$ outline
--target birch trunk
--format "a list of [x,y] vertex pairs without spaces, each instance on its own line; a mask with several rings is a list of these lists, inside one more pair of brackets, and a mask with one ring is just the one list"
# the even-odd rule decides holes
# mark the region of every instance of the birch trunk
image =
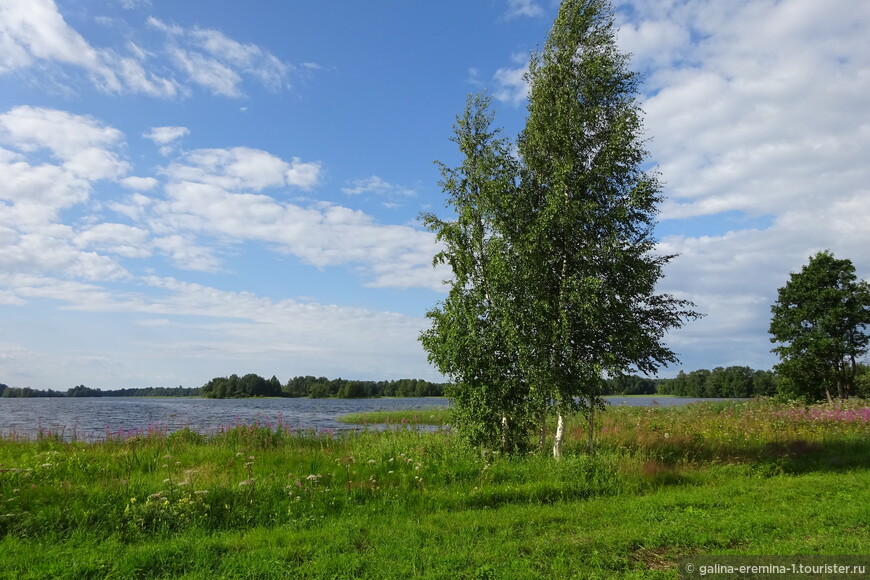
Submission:
[[595,410],[594,406],[590,408],[588,418],[588,450],[590,455],[595,455]]
[[562,412],[557,412],[557,425],[554,439],[553,452],[554,458],[559,459],[562,457],[562,450],[564,435],[564,418]]

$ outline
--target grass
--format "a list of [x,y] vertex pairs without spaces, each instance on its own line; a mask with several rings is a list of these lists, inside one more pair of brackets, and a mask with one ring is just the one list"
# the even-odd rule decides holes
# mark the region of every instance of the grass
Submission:
[[396,426],[411,425],[425,425],[444,426],[449,423],[449,411],[446,407],[412,410],[382,411],[355,413],[349,414],[338,417],[338,422],[350,424],[371,425],[379,424]]
[[753,402],[749,403],[706,403],[677,408],[613,408],[604,413],[597,456],[583,454],[583,425],[571,424],[565,458],[558,462],[543,456],[482,458],[445,430],[422,432],[408,426],[336,436],[243,425],[204,435],[189,430],[95,443],[67,443],[54,438],[0,441],[0,573],[3,578],[534,578],[676,577],[676,563],[685,556],[702,554],[870,554],[870,411],[858,402],[846,407],[805,407]]

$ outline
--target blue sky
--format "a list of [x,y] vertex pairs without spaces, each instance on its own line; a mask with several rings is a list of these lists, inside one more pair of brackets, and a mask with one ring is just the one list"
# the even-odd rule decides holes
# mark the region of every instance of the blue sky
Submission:
[[[129,0],[1,0],[0,5],[0,383],[43,388],[201,385],[214,376],[253,372],[283,380],[305,374],[364,379],[439,378],[416,340],[428,309],[444,296],[445,272],[430,267],[436,243],[416,219],[421,211],[445,212],[435,160],[456,163],[450,128],[468,93],[486,89],[494,98],[498,125],[514,136],[524,123],[528,52],[542,45],[559,5],[549,0],[489,0],[428,2],[258,2]],[[620,44],[645,77],[642,99],[651,159],[666,184],[659,231],[661,251],[682,254],[668,268],[661,289],[692,299],[708,316],[667,337],[683,362],[661,374],[736,364],[768,369],[774,362],[766,332],[776,289],[816,251],[827,248],[854,261],[861,277],[869,275],[870,153],[870,3],[806,0],[633,0],[616,2]]]

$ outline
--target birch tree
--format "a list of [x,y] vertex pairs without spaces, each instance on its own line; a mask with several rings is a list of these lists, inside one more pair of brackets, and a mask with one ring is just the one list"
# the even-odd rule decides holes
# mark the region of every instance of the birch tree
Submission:
[[527,123],[517,145],[524,168],[522,190],[528,221],[512,242],[519,263],[517,277],[531,307],[523,312],[517,362],[529,382],[546,391],[556,408],[557,424],[553,453],[557,458],[562,452],[565,413],[581,410],[587,418],[590,449],[594,443],[596,411],[602,407],[602,378],[635,369],[648,374],[678,359],[663,341],[666,332],[699,315],[690,302],[656,292],[656,285],[663,276],[663,267],[675,256],[656,254],[653,230],[662,188],[656,174],[642,169],[648,153],[644,147],[641,114],[637,102],[639,77],[628,68],[628,58],[616,45],[612,11],[607,0],[564,0],[543,50],[532,57],[528,77],[530,88]]
[[528,384],[521,372],[514,342],[516,334],[513,330],[517,290],[511,275],[516,264],[505,233],[516,218],[516,210],[512,205],[518,198],[517,162],[511,154],[511,143],[493,128],[488,96],[476,95],[469,97],[466,108],[454,125],[454,140],[464,161],[455,169],[439,163],[442,175],[441,187],[447,195],[447,205],[455,214],[455,220],[443,220],[432,214],[423,214],[424,224],[435,233],[443,248],[434,261],[448,265],[454,275],[448,297],[426,315],[432,324],[420,337],[429,359],[450,381],[446,392],[451,398],[451,423],[465,439],[475,446],[507,452],[522,451],[525,447],[531,419],[528,411],[531,401]]

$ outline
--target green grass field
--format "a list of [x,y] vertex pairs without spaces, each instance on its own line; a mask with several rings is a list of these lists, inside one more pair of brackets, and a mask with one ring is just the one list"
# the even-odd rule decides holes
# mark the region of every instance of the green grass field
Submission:
[[870,546],[870,411],[862,401],[843,407],[748,403],[707,403],[675,408],[613,408],[604,413],[597,456],[583,454],[583,425],[571,424],[565,457],[483,458],[446,430],[424,432],[408,426],[335,437],[240,426],[204,436],[187,430],[170,435],[92,443],[66,443],[51,439],[0,442],[0,578],[606,578],[611,577],[674,578],[680,558],[701,554],[869,554]]

